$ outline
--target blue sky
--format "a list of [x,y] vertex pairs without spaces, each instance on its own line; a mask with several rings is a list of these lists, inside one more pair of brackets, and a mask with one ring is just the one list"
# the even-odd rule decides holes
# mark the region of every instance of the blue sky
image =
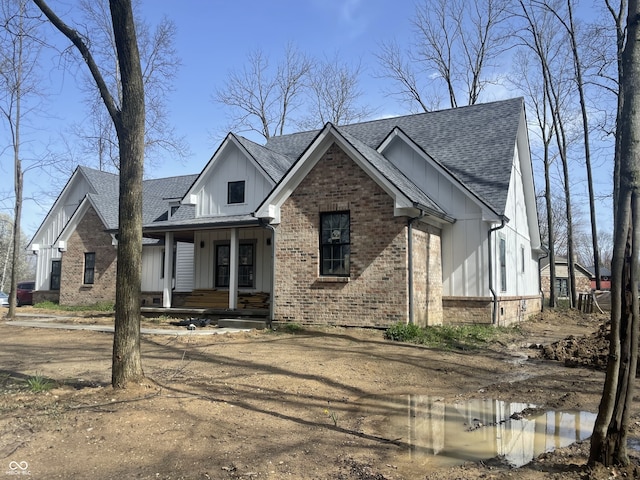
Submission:
[[396,102],[385,97],[382,91],[382,81],[372,77],[377,64],[374,54],[380,41],[396,38],[404,41],[410,37],[410,17],[415,9],[412,1],[399,1],[390,9],[388,0],[344,0],[216,1],[194,0],[185,3],[187,7],[181,7],[173,0],[146,1],[144,10],[146,18],[155,23],[166,13],[176,24],[178,29],[176,46],[183,63],[176,84],[177,89],[172,100],[171,109],[177,128],[188,137],[197,159],[211,154],[213,137],[227,123],[219,105],[210,100],[216,89],[222,87],[229,70],[242,68],[249,52],[259,48],[275,63],[281,58],[285,45],[291,42],[302,51],[316,58],[338,54],[342,59],[363,65],[362,89],[367,95],[367,101],[379,108],[389,104],[383,114],[398,114]]
[[[217,88],[221,88],[230,70],[242,68],[249,52],[258,48],[275,62],[281,59],[283,50],[287,43],[292,43],[301,51],[315,58],[337,54],[344,61],[362,64],[361,88],[364,94],[361,102],[376,109],[376,117],[409,114],[398,100],[385,95],[385,81],[373,75],[379,68],[375,53],[379,51],[380,43],[396,39],[401,46],[408,46],[413,38],[411,19],[415,12],[414,0],[275,0],[268,1],[250,0],[141,0],[141,15],[153,26],[165,15],[175,22],[177,29],[175,46],[182,63],[175,81],[175,89],[168,101],[169,117],[179,135],[184,135],[192,154],[185,162],[167,156],[157,168],[146,170],[146,177],[152,178],[200,172],[216,149],[228,121],[221,105],[213,103],[212,97]],[[49,136],[49,142],[56,142],[72,123],[82,123],[88,116],[74,71],[63,72],[58,58],[45,51],[46,65],[50,68],[47,79],[49,93],[53,93],[48,113],[50,117],[43,119],[42,136]],[[55,197],[45,203],[25,202],[22,226],[28,237],[35,232]],[[31,170],[25,178],[25,192],[46,189],[49,179]],[[73,13],[75,0],[49,0],[51,7],[73,26],[69,13]],[[483,101],[519,96],[519,92],[498,87],[484,96]],[[48,38],[64,48],[69,42],[51,27]],[[3,160],[2,174],[12,174]],[[79,65],[76,70],[86,70],[86,65]],[[259,142],[259,137],[246,136]]]
[[[378,114],[384,116],[406,113],[395,100],[384,95],[384,82],[373,77],[378,65],[374,55],[380,42],[396,39],[403,44],[410,40],[411,34],[410,18],[415,10],[414,2],[408,1],[366,0],[284,0],[262,1],[239,0],[235,1],[207,0],[142,0],[141,12],[150,25],[155,25],[165,14],[177,25],[176,50],[182,61],[168,105],[171,120],[179,135],[184,135],[192,154],[184,163],[168,157],[157,169],[145,172],[149,178],[200,172],[216,148],[227,120],[221,106],[211,100],[215,90],[222,87],[229,71],[242,67],[249,52],[259,48],[275,62],[279,60],[287,43],[293,43],[299,50],[317,58],[337,54],[345,61],[362,64],[361,90],[365,93],[365,102],[375,107]],[[47,119],[49,138],[60,135],[50,129],[53,124],[63,132],[73,123],[81,123],[87,115],[76,77],[73,73],[59,71],[59,60],[46,60],[52,69],[48,74],[49,90],[54,94],[48,112],[56,120]],[[25,201],[22,229],[30,236],[38,228],[50,204],[37,205]],[[64,14],[73,8],[73,3],[50,0],[50,7],[73,26],[72,20]],[[47,181],[33,171],[26,176],[26,190],[38,188],[39,181]],[[61,34],[51,29],[49,39],[62,47],[68,44]]]

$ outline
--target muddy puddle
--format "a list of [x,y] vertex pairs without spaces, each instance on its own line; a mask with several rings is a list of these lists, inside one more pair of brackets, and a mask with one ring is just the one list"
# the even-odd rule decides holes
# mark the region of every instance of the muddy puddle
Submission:
[[542,453],[588,438],[591,434],[596,417],[595,413],[576,411],[536,411],[534,405],[525,403],[512,403],[491,399],[476,399],[447,403],[426,395],[402,395],[391,397],[369,397],[360,399],[360,420],[364,432],[385,438],[399,446],[403,459],[425,466],[448,466],[461,464],[467,461],[479,461],[497,458],[506,464],[516,467],[524,465]]

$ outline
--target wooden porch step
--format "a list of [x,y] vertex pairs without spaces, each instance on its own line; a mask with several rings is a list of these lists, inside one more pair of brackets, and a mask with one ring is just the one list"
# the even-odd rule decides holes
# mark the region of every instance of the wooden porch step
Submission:
[[[191,308],[199,308],[224,309],[228,308],[229,304],[228,298],[229,292],[225,290],[207,289],[196,289],[185,300],[184,307]],[[269,309],[269,293],[263,292],[240,292],[238,295],[238,309]]]

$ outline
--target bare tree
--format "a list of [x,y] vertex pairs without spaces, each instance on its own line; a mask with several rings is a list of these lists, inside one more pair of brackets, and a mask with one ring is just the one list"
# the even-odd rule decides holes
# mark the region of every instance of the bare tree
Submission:
[[268,57],[259,49],[248,54],[247,63],[240,69],[229,72],[225,85],[214,94],[214,100],[230,108],[230,119],[229,129],[241,132],[251,131],[256,132],[267,139],[274,135],[282,135],[295,110],[301,105],[306,79],[312,67],[310,59],[291,44],[285,47],[283,60],[271,69]]
[[6,286],[10,284],[11,279],[13,276],[13,270],[16,270],[15,277],[19,279],[26,279],[33,278],[34,272],[33,268],[35,265],[28,260],[32,253],[27,253],[25,249],[29,242],[23,233],[19,241],[18,258],[17,263],[14,263],[13,219],[8,215],[4,214],[0,214],[0,291],[5,292]]
[[[144,376],[142,368],[140,349],[140,303],[142,236],[142,188],[144,153],[145,104],[144,81],[136,37],[136,29],[130,0],[110,0],[110,11],[114,42],[117,54],[119,74],[118,88],[116,93],[111,92],[88,46],[88,39],[62,21],[48,6],[44,0],[33,0],[56,29],[66,36],[79,51],[87,65],[115,127],[118,139],[120,172],[119,221],[116,285],[115,327],[112,362],[112,387],[125,389],[128,384],[141,381]],[[121,92],[121,102],[116,102],[117,92]]]
[[424,87],[427,82],[423,79],[424,75],[415,68],[415,63],[410,60],[410,52],[403,52],[395,41],[380,44],[380,52],[376,55],[381,66],[381,71],[376,76],[391,80],[396,86],[386,92],[389,96],[394,97],[408,105],[410,111],[415,113],[422,112],[428,112],[437,109],[442,102],[442,98],[432,89],[428,89]]
[[[39,97],[39,80],[36,75],[40,50],[35,31],[39,24],[33,17],[27,17],[26,0],[0,2],[3,27],[0,39],[0,112],[8,128],[13,161],[14,184],[14,198],[12,231],[11,264],[16,267],[20,264],[20,255],[22,251],[22,241],[21,224],[25,167],[23,163],[23,145],[22,131],[25,119],[33,107],[28,100]],[[10,269],[11,281],[8,317],[15,317],[18,267]]]
[[[168,153],[174,158],[181,158],[187,155],[188,148],[184,139],[177,135],[168,118],[167,96],[173,90],[173,82],[181,62],[175,50],[174,43],[176,28],[174,22],[164,17],[154,29],[141,18],[137,11],[138,2],[133,3],[145,91],[146,116],[145,121],[145,161],[148,167],[152,167],[162,160],[161,155]],[[87,76],[82,86],[88,111],[88,120],[74,126],[74,132],[80,139],[83,152],[89,158],[95,158],[99,170],[117,170],[119,166],[118,139],[113,123],[106,112],[100,95],[97,91],[93,78]],[[121,81],[114,36],[110,21],[109,4],[108,0],[81,0],[79,6],[85,26],[84,38],[91,38],[92,53],[104,79],[118,106],[122,100]]]
[[[432,100],[442,95],[422,93],[425,87],[433,91],[443,91],[452,109],[462,104],[458,97],[464,96],[464,103],[469,105],[477,103],[483,91],[493,81],[488,72],[492,68],[505,47],[507,37],[500,32],[500,27],[506,18],[507,0],[439,0],[424,2],[416,8],[416,14],[413,23],[417,45],[405,57],[394,43],[384,44],[378,58],[386,74],[382,75],[395,81],[402,93],[426,111],[432,108]],[[430,79],[429,84],[417,81],[420,75]]]
[[297,123],[304,128],[312,129],[320,127],[329,121],[337,126],[362,121],[372,115],[372,109],[356,104],[362,93],[359,87],[359,79],[361,75],[361,64],[352,66],[340,60],[336,53],[332,59],[325,59],[315,64],[310,71],[308,83],[309,109],[309,116]]
[[545,98],[548,104],[550,116],[550,122],[552,126],[558,155],[562,170],[562,178],[565,202],[565,212],[567,220],[567,252],[569,275],[570,301],[573,308],[577,303],[577,292],[575,278],[575,257],[573,241],[573,227],[569,164],[569,151],[570,139],[567,131],[569,122],[566,117],[571,118],[568,99],[572,76],[568,74],[568,59],[562,46],[566,39],[562,37],[557,37],[557,29],[551,21],[549,10],[540,6],[539,2],[532,0],[519,0],[520,11],[518,15],[524,22],[523,33],[518,36],[524,44],[534,52],[540,64],[540,70],[543,81]]
[[579,96],[581,110],[584,154],[584,158],[587,175],[587,182],[589,197],[590,217],[593,248],[593,261],[596,279],[596,289],[601,290],[600,262],[598,245],[597,222],[595,204],[595,196],[593,180],[589,132],[589,125],[585,89],[585,84],[583,78],[581,56],[578,46],[578,42],[577,38],[578,34],[573,14],[573,0],[566,0],[566,12],[561,12],[554,6],[545,1],[545,7],[551,11],[558,20],[561,26],[566,30],[570,43],[573,61],[575,76],[575,82]]
[[541,231],[541,237],[546,240],[548,250],[550,278],[550,293],[548,301],[548,305],[553,308],[557,305],[555,286],[556,282],[556,254],[557,250],[556,221],[558,216],[563,217],[563,212],[559,214],[554,210],[553,205],[561,205],[561,203],[552,202],[553,193],[551,187],[551,165],[554,159],[550,146],[554,135],[553,126],[549,121],[549,105],[543,79],[540,73],[540,64],[533,59],[530,51],[526,50],[517,53],[514,64],[518,70],[514,77],[520,80],[515,84],[526,93],[530,111],[532,111],[538,135],[542,146],[541,160],[544,166],[544,178],[545,184],[544,195],[537,198],[543,200],[538,202],[545,208],[538,208],[539,215],[543,210],[547,214],[538,219]]
[[623,100],[616,132],[618,152],[616,156],[617,168],[615,181],[618,186],[614,200],[616,205],[612,273],[610,350],[603,394],[591,441],[589,463],[618,464],[625,465],[629,463],[627,451],[627,436],[638,357],[638,334],[640,315],[638,292],[640,233],[640,95],[636,86],[640,80],[640,45],[638,39],[640,27],[640,6],[637,0],[631,0],[628,5],[627,22],[627,39],[621,54],[620,96]]

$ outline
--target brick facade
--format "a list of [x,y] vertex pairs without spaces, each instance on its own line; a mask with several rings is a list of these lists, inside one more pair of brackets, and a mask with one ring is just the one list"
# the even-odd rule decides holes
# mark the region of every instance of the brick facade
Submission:
[[421,326],[441,325],[443,321],[442,294],[441,238],[439,230],[431,226],[414,221],[413,230],[413,242],[412,246],[413,256],[413,267],[414,279],[413,283],[414,299],[414,323]]
[[[446,323],[454,325],[473,324],[492,324],[493,301],[491,297],[443,297],[442,303],[446,314]],[[539,313],[541,309],[542,300],[540,296],[530,296],[528,297],[499,297],[497,304],[497,312],[496,321],[498,326],[508,326],[526,320],[532,315]]]
[[[277,229],[276,256],[275,321],[378,327],[385,327],[408,320],[408,230],[406,217],[394,217],[394,200],[344,152],[333,144],[281,207],[281,222]],[[350,215],[350,277],[332,277],[320,276],[319,233],[320,213],[348,211]],[[418,244],[418,258],[414,258],[415,264],[427,265],[427,260],[439,262],[439,242],[433,233],[414,228],[414,243]],[[429,275],[425,268],[417,268],[415,274],[425,286],[420,287],[416,304],[420,304],[416,317],[425,322],[429,317],[426,311],[428,304],[435,304],[433,318],[438,318],[439,302],[436,288],[427,293],[426,279]],[[441,288],[441,273],[437,278]]]
[[[112,245],[112,237],[104,231],[104,226],[94,209],[90,207],[67,242],[67,248],[62,257],[62,263],[59,301],[61,305],[91,305],[101,302],[115,302],[115,296],[117,253],[116,247]],[[85,253],[95,252],[95,264],[94,283],[90,285],[83,284],[84,279]]]

